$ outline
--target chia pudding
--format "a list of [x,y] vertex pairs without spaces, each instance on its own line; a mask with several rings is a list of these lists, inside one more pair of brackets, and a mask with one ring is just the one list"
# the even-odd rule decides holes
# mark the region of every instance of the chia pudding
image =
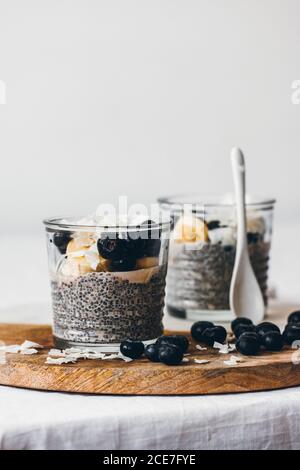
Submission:
[[[232,202],[223,202],[208,204],[196,204],[194,199],[183,202],[181,198],[160,199],[161,207],[170,211],[173,217],[174,225],[171,237],[166,294],[166,302],[168,310],[171,315],[192,320],[203,319],[218,321],[229,321],[231,315],[229,303],[229,293],[236,252],[236,228],[235,209]],[[268,273],[271,242],[273,207],[274,201],[247,205],[247,235],[249,256],[266,305],[268,301],[267,294]],[[189,211],[183,210],[183,204],[188,204]]]
[[116,345],[127,339],[146,341],[154,340],[163,333],[163,316],[169,237],[164,235],[165,227],[152,221],[146,221],[133,229],[131,226],[121,230],[88,230],[74,229],[73,224],[68,231],[59,226],[59,222],[54,220],[55,227],[46,220],[47,231],[53,314],[53,330],[55,345],[61,349],[72,346],[80,346],[99,347],[105,345]]

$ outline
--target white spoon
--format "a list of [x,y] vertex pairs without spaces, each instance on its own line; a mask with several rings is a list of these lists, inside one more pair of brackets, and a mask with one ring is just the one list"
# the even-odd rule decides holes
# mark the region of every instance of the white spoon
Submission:
[[244,316],[250,318],[255,323],[261,322],[264,316],[265,307],[262,294],[249,259],[247,239],[245,199],[245,163],[243,154],[241,150],[237,148],[233,148],[231,152],[231,157],[236,199],[237,221],[237,237],[235,262],[230,287],[230,307],[233,313],[238,317]]

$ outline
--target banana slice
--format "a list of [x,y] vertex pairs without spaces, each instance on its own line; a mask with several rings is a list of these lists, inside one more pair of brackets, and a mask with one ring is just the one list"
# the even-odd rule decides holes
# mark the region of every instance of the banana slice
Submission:
[[137,269],[142,269],[151,268],[159,265],[159,258],[157,257],[147,257],[143,258],[137,259],[136,266]]
[[124,272],[115,272],[111,273],[112,276],[120,278],[123,280],[127,280],[131,283],[147,283],[155,273],[159,272],[160,267],[159,266],[155,266],[155,267],[144,269],[140,269],[132,271]]
[[264,218],[260,216],[253,214],[251,214],[247,216],[247,230],[248,232],[264,234],[266,230],[266,227]]
[[84,256],[81,257],[73,258],[74,257],[65,259],[61,266],[60,271],[61,275],[65,276],[66,277],[75,277],[86,274],[92,272],[93,272],[93,270],[88,262]]
[[209,240],[208,233],[208,228],[203,220],[195,216],[186,216],[179,219],[174,229],[174,240],[178,243],[205,242]]
[[73,253],[77,251],[86,251],[94,244],[95,240],[89,237],[79,237],[77,238],[73,238],[68,244],[66,253],[68,254]]

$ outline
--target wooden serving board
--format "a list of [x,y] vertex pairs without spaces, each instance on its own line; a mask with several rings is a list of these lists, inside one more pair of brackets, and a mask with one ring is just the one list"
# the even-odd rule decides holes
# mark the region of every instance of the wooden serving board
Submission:
[[[292,356],[295,351],[291,349],[286,349],[278,353],[262,353],[258,356],[252,357],[242,356],[244,361],[235,366],[226,366],[223,361],[229,359],[229,355],[221,354],[215,349],[209,348],[205,351],[200,351],[195,348],[195,344],[191,339],[189,362],[176,366],[167,366],[163,364],[150,362],[145,358],[127,363],[121,360],[79,360],[76,364],[48,365],[45,362],[49,348],[53,347],[51,327],[42,325],[0,324],[0,340],[7,344],[21,344],[25,339],[37,342],[46,348],[33,355],[6,354],[4,361],[1,357],[0,370],[0,384],[33,389],[82,393],[128,395],[180,395],[229,393],[276,389],[300,385],[300,365],[292,363]],[[208,364],[198,364],[193,361],[194,358],[210,360]]]

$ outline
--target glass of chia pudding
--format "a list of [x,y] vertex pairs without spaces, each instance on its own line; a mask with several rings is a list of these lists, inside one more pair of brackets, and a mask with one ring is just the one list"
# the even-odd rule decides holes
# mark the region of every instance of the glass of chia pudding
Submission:
[[62,349],[70,347],[91,347],[95,348],[105,345],[116,346],[125,339],[139,340],[147,342],[155,339],[163,333],[163,314],[169,241],[170,221],[156,222],[144,219],[140,222],[135,224],[127,219],[123,223],[119,218],[117,223],[110,225],[85,219],[80,220],[72,219],[53,218],[45,220],[53,310],[53,334],[56,347]]
[[[169,263],[167,280],[166,299],[167,308],[170,315],[193,320],[230,321],[233,315],[230,311],[229,302],[229,292],[235,257],[236,235],[236,212],[233,196],[227,195],[220,198],[212,197],[202,198],[198,195],[159,198],[159,202],[162,209],[170,214],[173,221],[170,244]],[[267,291],[268,271],[271,241],[273,212],[275,200],[255,198],[247,196],[246,203],[248,250],[254,271],[261,289],[266,306],[267,304]]]

